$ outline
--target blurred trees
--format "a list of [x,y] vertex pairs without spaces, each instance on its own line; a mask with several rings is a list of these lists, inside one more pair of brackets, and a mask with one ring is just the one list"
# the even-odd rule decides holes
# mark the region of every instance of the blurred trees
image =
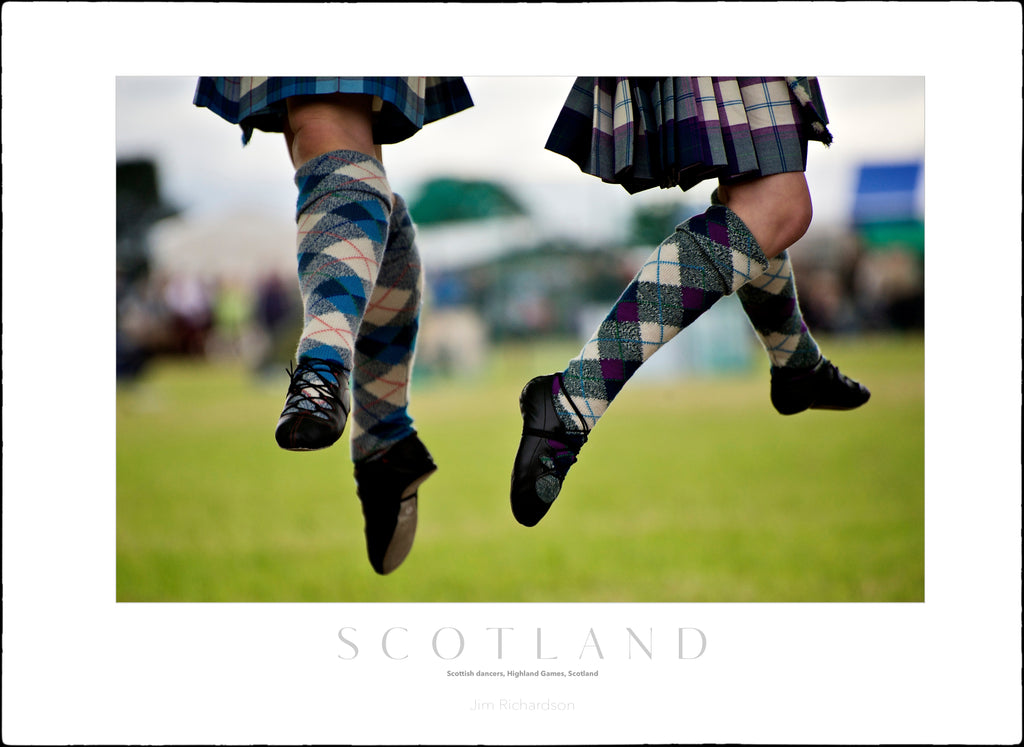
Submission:
[[410,208],[418,225],[425,226],[449,222],[456,222],[525,215],[526,211],[517,199],[502,185],[489,181],[448,178],[437,178],[426,183]]
[[163,201],[160,193],[158,172],[154,161],[147,159],[119,161],[116,165],[116,264],[119,277],[129,284],[145,276],[149,270],[149,255],[148,236],[150,228],[158,221],[177,214],[178,210]]
[[677,203],[667,203],[639,207],[634,210],[631,221],[630,234],[632,244],[639,246],[649,246],[653,249],[672,233],[677,225],[691,215],[700,211],[694,210],[689,210],[686,205]]

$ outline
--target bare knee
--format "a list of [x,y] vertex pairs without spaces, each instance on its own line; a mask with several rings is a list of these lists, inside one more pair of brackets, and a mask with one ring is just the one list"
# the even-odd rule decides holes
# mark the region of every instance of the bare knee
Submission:
[[719,188],[719,199],[737,214],[745,223],[758,242],[764,254],[770,258],[776,256],[800,239],[808,230],[812,220],[813,212],[810,195],[803,173],[796,172],[775,175],[737,184],[722,184]]
[[780,210],[781,225],[779,242],[785,244],[784,249],[793,244],[806,234],[811,224],[813,216],[813,209],[809,193],[805,190],[803,194],[794,195]]
[[314,157],[336,150],[353,150],[380,158],[380,148],[373,143],[372,124],[372,97],[367,95],[335,94],[323,96],[304,96],[287,99],[288,115],[285,130],[285,137],[293,163],[296,168]]

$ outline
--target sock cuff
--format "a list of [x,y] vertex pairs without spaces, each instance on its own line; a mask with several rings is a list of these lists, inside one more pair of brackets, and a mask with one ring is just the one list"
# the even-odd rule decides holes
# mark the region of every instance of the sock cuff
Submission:
[[751,280],[763,274],[768,267],[769,262],[752,233],[739,216],[728,207],[719,204],[710,206],[704,213],[693,217],[679,226],[677,230],[688,234],[702,249],[723,280],[725,295],[732,294]]
[[759,277],[752,280],[740,290],[741,295],[754,293],[761,291],[771,295],[785,294],[790,295],[796,294],[792,272],[792,267],[789,257],[788,252],[784,251],[769,260],[765,272]]
[[408,206],[403,196],[396,192],[392,192],[392,202],[393,206],[392,215],[394,221],[398,221],[403,220],[408,217]]
[[338,150],[316,156],[305,163],[296,170],[294,179],[299,191],[295,216],[300,215],[325,195],[342,190],[348,192],[363,193],[369,198],[374,198],[385,202],[390,214],[392,193],[383,164],[371,156],[357,151],[347,150]]
[[413,222],[404,198],[399,193],[393,193],[392,200],[392,210],[390,218],[388,244],[389,250],[393,245],[397,248],[404,248],[411,244],[414,237]]
[[725,217],[725,222],[729,231],[730,247],[750,257],[752,261],[767,268],[769,260],[764,254],[757,240],[740,216],[727,206],[723,205],[716,205],[709,208],[709,211],[720,211]]

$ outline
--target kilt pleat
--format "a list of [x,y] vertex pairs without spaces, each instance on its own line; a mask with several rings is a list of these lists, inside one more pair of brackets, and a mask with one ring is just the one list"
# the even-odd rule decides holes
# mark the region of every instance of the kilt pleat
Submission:
[[373,127],[375,142],[382,144],[397,143],[410,137],[425,125],[471,107],[473,102],[463,78],[459,77],[200,77],[194,99],[195,106],[208,108],[232,124],[241,125],[244,143],[248,143],[254,131],[283,132],[287,114],[286,99],[296,96],[338,93],[367,94],[376,96]]
[[816,78],[752,77],[598,78],[577,78],[550,133],[545,147],[574,161],[583,171],[635,193],[652,187],[688,189],[711,177],[730,180],[806,169],[807,142],[813,140],[831,144],[824,105]]

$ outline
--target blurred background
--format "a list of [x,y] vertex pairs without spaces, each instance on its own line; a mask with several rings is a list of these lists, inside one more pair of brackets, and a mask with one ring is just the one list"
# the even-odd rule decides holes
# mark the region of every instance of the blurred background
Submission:
[[[581,174],[575,164],[542,148],[573,79],[556,77],[486,77],[467,80],[477,106],[384,151],[393,187],[410,201],[429,278],[432,314],[425,315],[420,370],[481,364],[488,344],[521,337],[584,335],[655,245],[681,220],[703,210],[713,185],[707,183],[689,192],[653,189],[635,196]],[[191,103],[194,78],[122,77],[117,79],[117,248],[120,375],[131,378],[155,355],[240,356],[256,367],[278,368],[289,359],[298,301],[294,279],[294,183],[282,136],[261,133],[243,150],[239,130]],[[813,142],[808,171],[816,211],[812,229],[792,253],[806,316],[816,330],[834,332],[920,328],[923,324],[923,174],[924,78],[840,77],[821,80],[836,142],[830,149]]]
[[651,190],[634,196],[587,175],[543,144],[574,79],[565,77],[467,77],[475,105],[383,151],[390,183],[410,204],[426,269],[427,291],[413,392],[413,416],[442,469],[423,490],[420,537],[407,565],[385,582],[375,578],[363,556],[361,522],[345,446],[310,455],[282,454],[271,441],[302,319],[294,268],[296,189],[282,136],[257,132],[243,149],[240,130],[192,104],[195,78],[145,76],[116,79],[117,215],[118,599],[126,601],[915,601],[923,600],[924,77],[821,77],[834,142],[830,149],[812,142],[807,174],[816,213],[810,232],[791,250],[804,315],[829,358],[873,389],[873,401],[860,412],[779,418],[767,402],[767,359],[734,298],[724,300],[651,359],[613,409],[618,423],[588,445],[552,515],[534,531],[516,526],[507,507],[507,481],[518,437],[517,393],[528,378],[564,367],[651,251],[682,220],[705,209],[713,183],[689,191]]

